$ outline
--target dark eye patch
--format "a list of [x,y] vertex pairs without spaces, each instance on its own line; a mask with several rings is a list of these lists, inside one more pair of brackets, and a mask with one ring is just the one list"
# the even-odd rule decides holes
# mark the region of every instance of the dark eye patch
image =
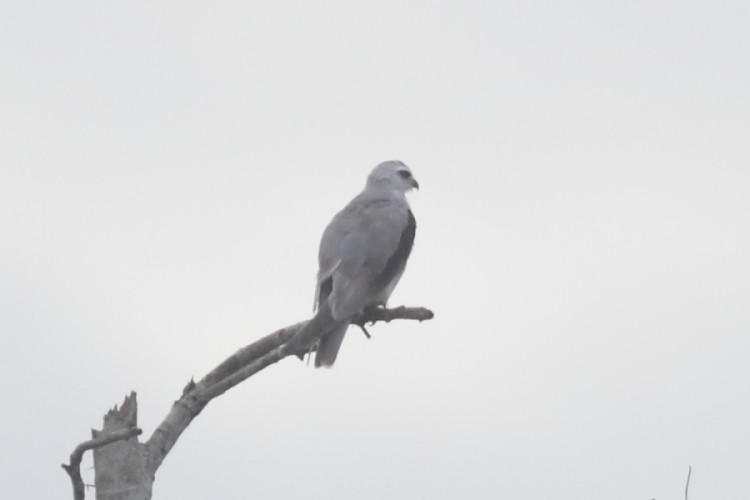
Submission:
[[402,179],[407,179],[411,178],[411,174],[409,171],[405,170],[399,170],[398,173]]

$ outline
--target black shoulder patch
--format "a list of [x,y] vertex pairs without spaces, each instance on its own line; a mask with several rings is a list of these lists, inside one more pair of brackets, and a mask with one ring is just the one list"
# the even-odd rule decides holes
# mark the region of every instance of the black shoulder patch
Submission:
[[402,272],[410,255],[415,237],[416,229],[416,221],[411,210],[409,210],[407,224],[402,233],[397,247],[395,252],[388,260],[384,269],[373,283],[373,287],[378,290],[385,288],[395,276]]

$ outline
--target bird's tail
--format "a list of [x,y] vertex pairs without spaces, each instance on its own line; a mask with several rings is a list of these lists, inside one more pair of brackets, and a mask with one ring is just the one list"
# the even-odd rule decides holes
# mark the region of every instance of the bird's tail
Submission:
[[316,350],[315,361],[315,367],[331,367],[334,363],[346,332],[349,325],[347,321],[346,323],[339,325],[330,332],[324,335],[320,340]]
[[[329,367],[333,365],[349,323],[349,319],[335,320],[328,305],[324,304],[317,312],[284,347],[286,354],[294,354],[301,359],[314,348],[317,352],[314,363],[316,367],[325,366]],[[314,342],[315,337],[319,338],[319,342]]]

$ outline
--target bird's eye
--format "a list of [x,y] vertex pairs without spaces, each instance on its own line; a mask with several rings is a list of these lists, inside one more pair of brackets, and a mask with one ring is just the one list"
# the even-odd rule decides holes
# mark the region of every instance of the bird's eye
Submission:
[[411,174],[409,171],[405,170],[399,170],[398,173],[402,179],[407,179],[411,178]]

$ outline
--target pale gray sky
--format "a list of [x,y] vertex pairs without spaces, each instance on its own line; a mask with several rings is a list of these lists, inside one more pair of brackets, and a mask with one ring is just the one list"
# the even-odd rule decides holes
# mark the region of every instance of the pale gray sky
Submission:
[[9,0],[0,4],[0,368],[3,381],[0,469],[5,498],[69,499],[71,485],[59,465],[131,388],[139,392],[140,424],[148,436],[191,376],[200,377],[232,351],[276,328],[306,318],[312,305],[318,236],[332,215],[360,189],[371,167],[393,157],[410,164],[423,189],[410,198],[420,227],[409,267],[391,303],[429,306],[437,313],[433,322],[376,325],[371,341],[352,330],[333,370],[320,372],[288,359],[213,402],[184,434],[156,477],[155,500],[276,498],[367,499],[462,498],[681,499],[688,465],[693,465],[692,499],[750,499],[750,164],[750,3],[738,1],[506,2],[66,2]]

